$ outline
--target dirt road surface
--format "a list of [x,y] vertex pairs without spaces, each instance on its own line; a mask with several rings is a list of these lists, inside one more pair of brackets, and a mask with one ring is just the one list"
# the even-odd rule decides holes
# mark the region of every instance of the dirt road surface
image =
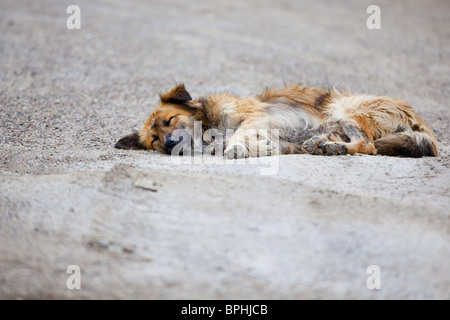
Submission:
[[[0,4],[0,298],[9,299],[419,299],[450,299],[449,257],[450,253],[450,132],[449,123],[450,77],[450,5],[448,1],[376,1],[381,10],[381,30],[369,30],[366,26],[367,8],[373,1],[111,1],[77,1],[81,11],[81,30],[66,28],[68,1],[24,1],[2,0]],[[439,141],[440,157],[414,159],[359,155],[330,157],[290,155],[243,164],[224,163],[222,158],[184,159],[180,164],[172,157],[144,151],[114,150],[114,142],[138,127],[159,98],[157,93],[183,81],[193,97],[224,90],[243,96],[261,91],[265,86],[280,86],[286,81],[337,87],[355,92],[399,97],[410,103],[435,132]],[[67,288],[69,265],[80,267],[81,290]],[[379,274],[380,289],[370,289]]]

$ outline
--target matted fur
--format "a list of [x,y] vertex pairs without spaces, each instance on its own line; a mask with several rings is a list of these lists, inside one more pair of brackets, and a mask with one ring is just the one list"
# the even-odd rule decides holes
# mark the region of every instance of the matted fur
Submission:
[[[172,134],[176,129],[186,129],[193,137],[194,121],[201,121],[203,132],[212,128],[218,130],[225,136],[228,130],[234,130],[233,134],[225,139],[225,156],[237,158],[295,153],[308,153],[316,155],[336,155],[360,153],[364,154],[415,157],[438,155],[436,140],[431,130],[406,102],[395,98],[366,95],[358,95],[333,89],[327,90],[321,88],[289,83],[283,87],[267,89],[261,94],[242,98],[228,93],[218,93],[192,100],[183,83],[160,95],[160,102],[151,112],[137,133],[126,136],[117,142],[116,148],[129,149],[151,149],[169,154],[177,141],[173,141]],[[274,129],[278,130],[279,137],[276,144],[267,133]]]

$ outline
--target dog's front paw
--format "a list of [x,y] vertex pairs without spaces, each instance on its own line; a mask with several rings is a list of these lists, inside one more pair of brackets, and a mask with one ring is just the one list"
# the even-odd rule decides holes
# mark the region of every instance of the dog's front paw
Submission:
[[316,136],[315,136],[304,142],[302,146],[304,150],[308,153],[315,155],[321,155],[323,154],[322,147],[326,142],[325,140],[320,137]]
[[245,145],[240,143],[234,143],[230,145],[225,149],[224,154],[228,159],[237,159],[244,158],[248,157],[248,151]]
[[336,141],[328,141],[323,137],[315,136],[304,142],[302,146],[304,150],[308,153],[315,155],[344,155],[348,152],[344,142]]
[[324,146],[324,154],[329,155],[344,155],[348,153],[347,149],[344,142],[326,142]]

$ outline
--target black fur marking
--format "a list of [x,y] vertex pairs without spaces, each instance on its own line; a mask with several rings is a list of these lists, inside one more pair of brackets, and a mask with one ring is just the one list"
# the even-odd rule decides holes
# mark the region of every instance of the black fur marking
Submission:
[[322,109],[322,104],[323,104],[325,99],[329,97],[330,93],[329,89],[326,93],[322,94],[317,98],[316,98],[314,103],[314,107],[318,109]]

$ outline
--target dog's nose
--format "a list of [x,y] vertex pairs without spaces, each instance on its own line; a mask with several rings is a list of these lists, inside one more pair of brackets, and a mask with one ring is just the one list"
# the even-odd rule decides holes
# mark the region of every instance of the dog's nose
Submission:
[[167,150],[171,150],[172,149],[179,143],[183,140],[183,137],[181,136],[180,135],[179,140],[174,139],[174,137],[172,136],[170,136],[166,138],[164,145]]

